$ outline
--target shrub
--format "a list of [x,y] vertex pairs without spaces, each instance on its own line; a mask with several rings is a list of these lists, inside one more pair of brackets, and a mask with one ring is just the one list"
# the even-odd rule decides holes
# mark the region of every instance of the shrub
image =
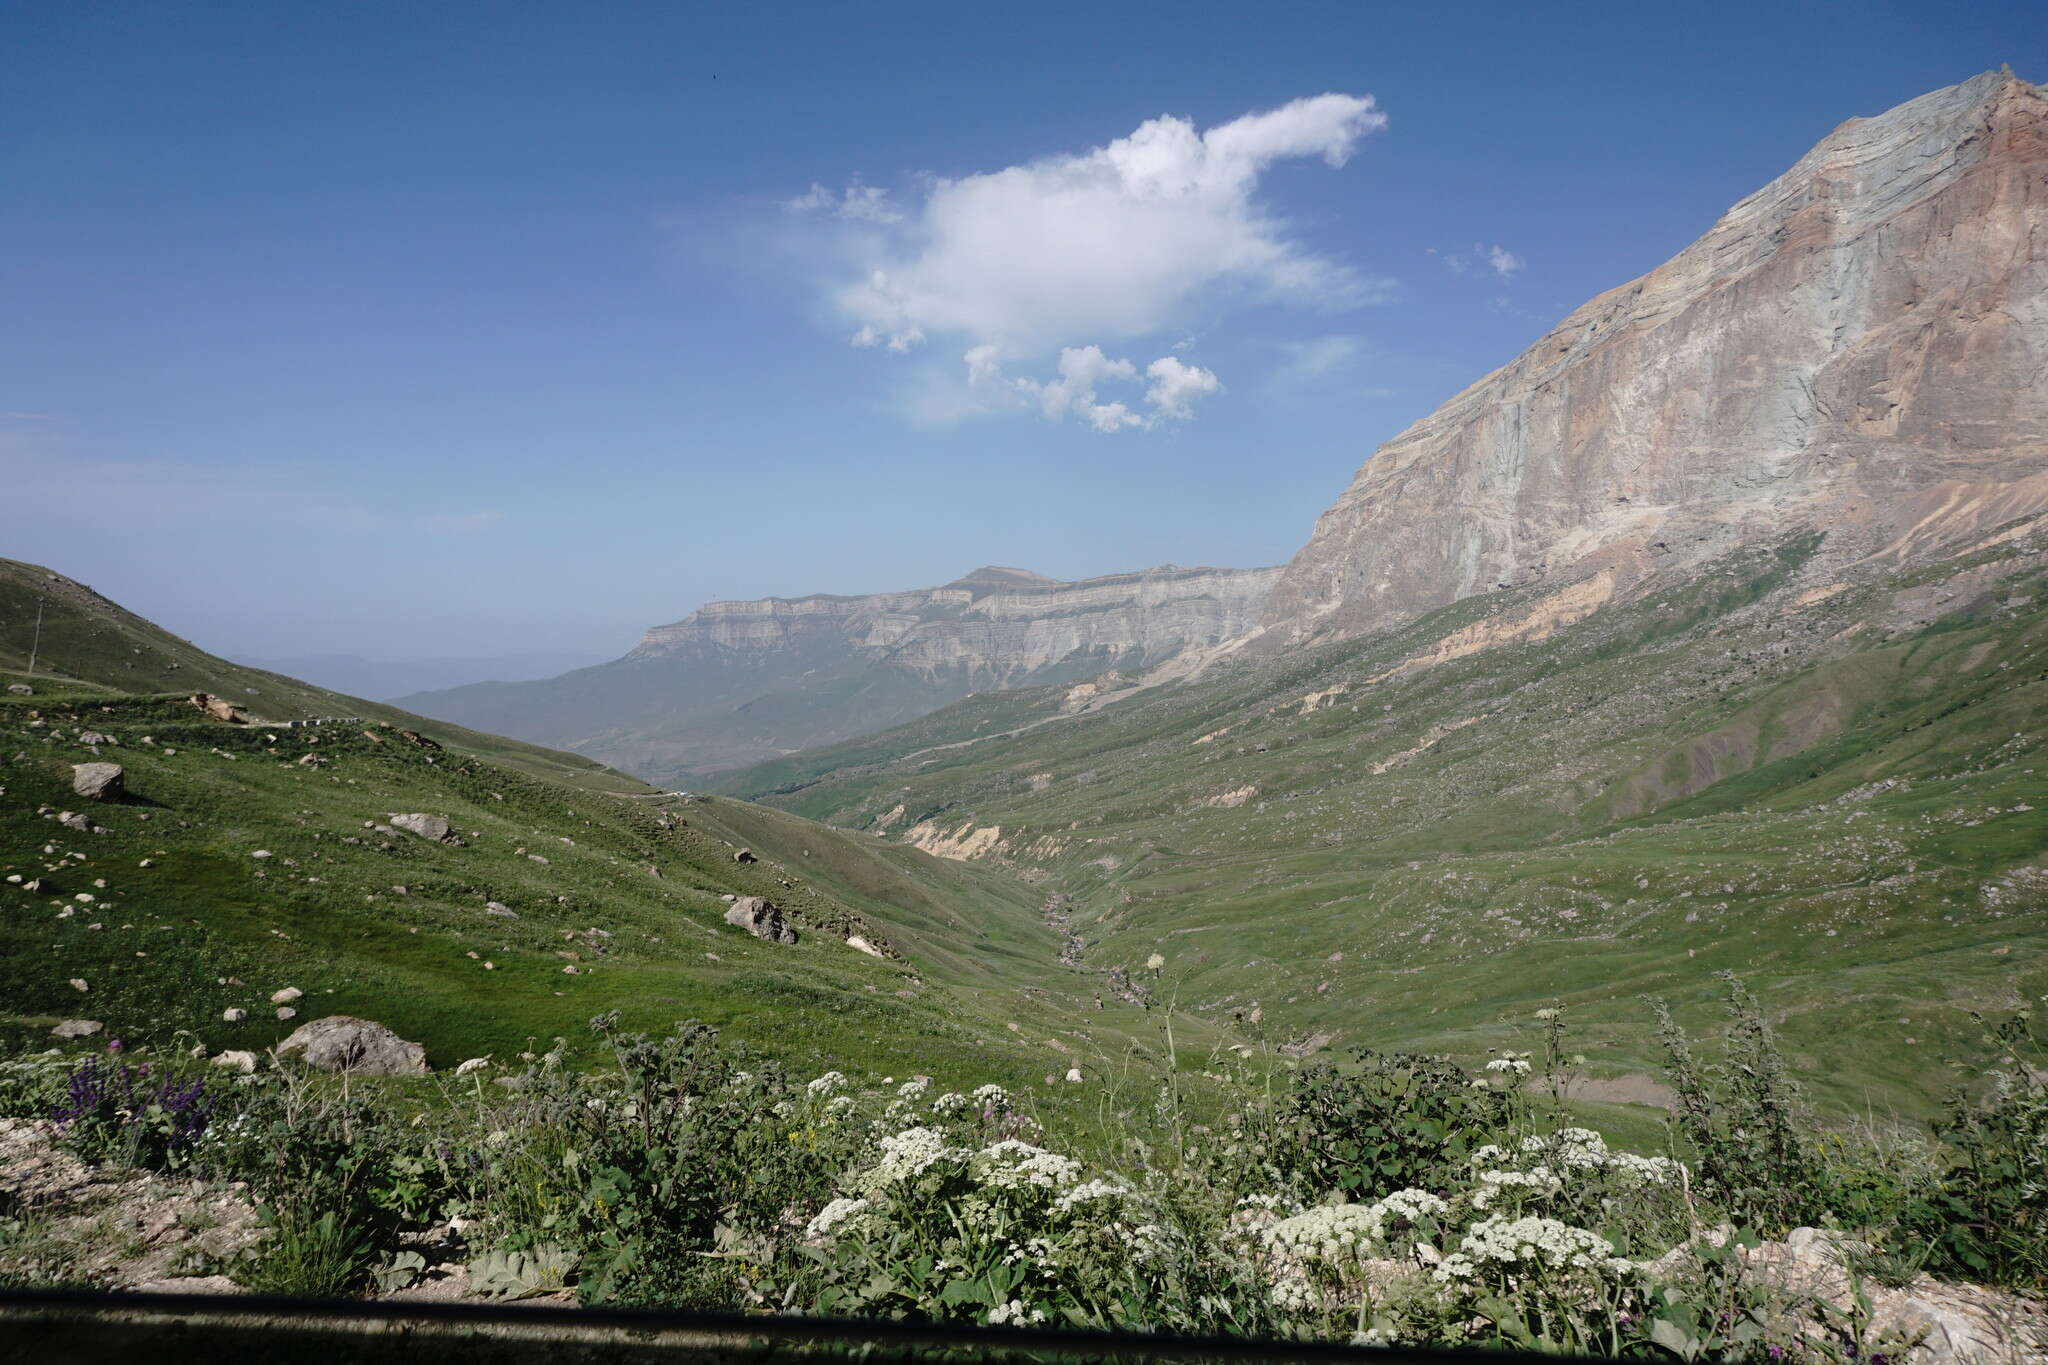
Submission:
[[1355,1068],[1346,1071],[1322,1064],[1302,1071],[1285,1116],[1290,1125],[1292,1167],[1306,1190],[1364,1198],[1408,1188],[1435,1188],[1464,1167],[1472,1151],[1505,1132],[1521,1106],[1513,1090],[1497,1090],[1443,1058],[1360,1050],[1354,1053]]
[[1730,1023],[1724,1034],[1724,1061],[1705,1065],[1694,1056],[1689,1039],[1660,1000],[1652,1002],[1667,1057],[1666,1072],[1679,1098],[1677,1128],[1695,1153],[1702,1190],[1740,1221],[1775,1236],[1798,1224],[1819,1222],[1828,1212],[1827,1183],[1821,1161],[1808,1133],[1813,1129],[1759,1002],[1734,973],[1719,973],[1726,986]]
[[1929,1246],[1927,1268],[1935,1273],[2036,1291],[2048,1287],[2048,1056],[2032,1031],[2030,1010],[2023,1008],[1991,1028],[1986,1038],[2000,1062],[1990,1075],[1989,1093],[1977,1100],[1961,1089],[1952,1097],[1939,1135],[1953,1154],[1935,1189],[1909,1209],[1901,1221],[1904,1232]]

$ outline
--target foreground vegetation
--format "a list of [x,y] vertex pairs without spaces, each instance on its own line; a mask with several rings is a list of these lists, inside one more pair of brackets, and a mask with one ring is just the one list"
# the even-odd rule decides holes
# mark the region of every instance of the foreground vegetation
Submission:
[[[165,1053],[28,1054],[0,1067],[0,1116],[45,1121],[60,1143],[86,1159],[248,1185],[268,1235],[223,1270],[249,1289],[312,1294],[402,1290],[429,1272],[422,1246],[456,1247],[470,1293],[508,1298],[563,1292],[593,1303],[1411,1343],[1511,1346],[1653,1358],[1845,1361],[1878,1358],[1911,1346],[1873,1307],[1872,1290],[1929,1275],[2048,1290],[2048,1061],[2026,1009],[1986,1023],[1985,1052],[1937,1132],[1816,1129],[1752,995],[1730,978],[1720,1036],[1696,1042],[1666,1020],[1666,1072],[1682,1103],[1658,1152],[1623,1152],[1572,1119],[1562,1100],[1573,1033],[1562,1009],[1540,1011],[1529,1051],[1501,1050],[1475,1074],[1441,1058],[1360,1052],[1343,1065],[1296,1066],[1246,1047],[1167,1074],[1155,1093],[1129,1096],[1093,1136],[1047,1131],[1004,1086],[949,1090],[927,1076],[857,1080],[834,1070],[806,1079],[694,1022],[657,1037],[621,1031],[615,1014],[597,1017],[583,1061],[565,1040],[522,1057],[519,1070],[373,1085],[275,1068],[232,1078]],[[1849,1265],[1848,1292],[1829,1299],[1757,1273],[1755,1248],[1800,1226],[1832,1228]],[[34,1260],[33,1213],[17,1209],[0,1228],[0,1264],[14,1283],[63,1277],[63,1266]],[[1216,1115],[1189,1101],[1192,1085],[1230,1100]]]

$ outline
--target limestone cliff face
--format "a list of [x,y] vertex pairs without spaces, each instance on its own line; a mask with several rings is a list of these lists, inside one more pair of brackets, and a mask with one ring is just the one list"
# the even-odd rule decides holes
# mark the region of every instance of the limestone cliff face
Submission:
[[709,603],[678,623],[652,628],[630,657],[658,659],[715,651],[800,652],[824,645],[925,676],[959,671],[973,687],[1000,687],[1055,680],[1042,675],[1065,666],[1143,667],[1191,646],[1212,644],[1242,634],[1257,624],[1280,567],[1240,570],[1165,566],[1146,571],[1064,583],[1022,570],[986,568],[944,587],[858,597],[832,596]]
[[1268,602],[1262,642],[1367,632],[1475,593],[1541,580],[1576,581],[1607,570],[1624,582],[1749,541],[1812,526],[1828,531],[1826,557],[1837,568],[1948,547],[2002,519],[2048,509],[2048,448],[2048,95],[2006,73],[1991,73],[1836,129],[1788,172],[1730,210],[1706,235],[1658,270],[1582,305],[1533,347],[1376,451],[1288,567]]
[[484,684],[408,697],[411,709],[496,733],[539,738],[657,781],[674,781],[876,731],[917,718],[979,690],[1071,681],[1111,669],[1143,669],[1185,651],[1239,637],[1256,627],[1280,567],[1242,570],[1166,567],[1069,583],[1014,569],[986,568],[941,587],[880,594],[710,603],[675,623],[654,628],[622,659],[541,682]]

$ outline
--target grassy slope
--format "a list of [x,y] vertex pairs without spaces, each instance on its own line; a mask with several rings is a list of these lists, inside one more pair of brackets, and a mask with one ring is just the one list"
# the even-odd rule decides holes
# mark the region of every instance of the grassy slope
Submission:
[[[211,692],[264,719],[286,720],[328,716],[360,716],[420,730],[463,752],[495,759],[536,775],[598,790],[649,792],[647,785],[582,757],[423,718],[398,708],[337,693],[280,675],[228,662],[174,636],[76,582],[36,565],[0,558],[0,685],[25,682],[48,692],[53,686],[120,693]],[[32,649],[36,651],[36,676],[28,674]],[[36,625],[39,606],[43,611],[38,650]]]
[[[64,1016],[102,1019],[113,1035],[164,1040],[182,1028],[212,1049],[269,1046],[305,1020],[336,1012],[376,1019],[425,1044],[436,1067],[563,1034],[580,1041],[592,1014],[619,1008],[630,1026],[658,1029],[683,1016],[705,1019],[802,1067],[941,1074],[954,1084],[991,1080],[1039,1092],[1048,1111],[1091,1122],[1100,1090],[1044,1082],[1078,1060],[1095,1077],[1131,1062],[1147,1074],[1157,1065],[1157,1018],[1125,1005],[1093,1010],[1094,979],[1058,965],[1037,892],[1012,878],[727,800],[647,801],[565,787],[484,760],[353,726],[294,731],[218,724],[176,699],[92,692],[0,700],[0,875],[48,878],[50,891],[0,886],[0,1028],[34,1039]],[[133,799],[117,806],[83,803],[69,791],[70,765],[95,756],[77,737],[86,728],[119,740],[98,755],[124,764]],[[793,913],[804,931],[796,947],[765,944],[722,922],[725,894],[763,894]],[[398,810],[444,813],[469,842],[460,848],[364,828]],[[275,1020],[268,995],[286,985],[306,990],[296,1021]],[[888,944],[901,960],[877,961],[843,943],[851,931]],[[58,811],[86,806],[104,834],[59,827]],[[517,920],[487,915],[492,899],[517,910]],[[753,848],[760,862],[736,863],[736,845]],[[223,1022],[227,1007],[248,1009],[247,1021]],[[1196,1029],[1196,1046],[1214,1045],[1217,1031]]]
[[[1967,1009],[2048,989],[2048,733],[2048,580],[2023,543],[1799,606],[1807,545],[1737,556],[1697,579],[1554,633],[1369,682],[1450,632],[1525,605],[1535,591],[1465,601],[1397,631],[1149,692],[1096,713],[949,750],[932,744],[1030,722],[1055,707],[1051,691],[985,696],[901,730],[739,774],[727,787],[811,817],[865,829],[901,804],[894,831],[920,819],[1003,829],[1001,857],[1079,897],[1095,961],[1131,965],[1161,951],[1183,1002],[1207,1018],[1259,1004],[1270,1033],[1482,1053],[1543,1002],[1567,1000],[1594,1072],[1639,1073],[1654,1063],[1644,991],[1663,995],[1703,1023],[1715,969],[1743,971],[1774,1006],[1803,1069],[1836,1108],[1874,1103],[1924,1113],[1946,1082],[1943,1053],[1971,1029]],[[1257,794],[1236,808],[1201,803],[1249,785]]]

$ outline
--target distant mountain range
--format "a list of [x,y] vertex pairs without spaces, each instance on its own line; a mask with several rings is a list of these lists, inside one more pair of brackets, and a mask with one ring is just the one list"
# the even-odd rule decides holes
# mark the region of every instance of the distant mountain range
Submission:
[[880,730],[927,714],[981,690],[1075,681],[1108,671],[1150,668],[1191,649],[1238,637],[1256,625],[1280,570],[1167,567],[1065,583],[1022,569],[986,567],[939,587],[861,596],[826,595],[708,603],[679,622],[650,629],[637,648],[618,660],[541,682],[498,682],[406,695],[403,704],[417,712],[573,750],[650,780],[671,783]]
[[413,660],[378,660],[349,654],[325,653],[273,659],[237,658],[241,664],[306,680],[351,695],[387,700],[410,693],[449,688],[490,681],[516,682],[550,677],[602,661],[598,656],[557,651],[480,657],[437,657]]

